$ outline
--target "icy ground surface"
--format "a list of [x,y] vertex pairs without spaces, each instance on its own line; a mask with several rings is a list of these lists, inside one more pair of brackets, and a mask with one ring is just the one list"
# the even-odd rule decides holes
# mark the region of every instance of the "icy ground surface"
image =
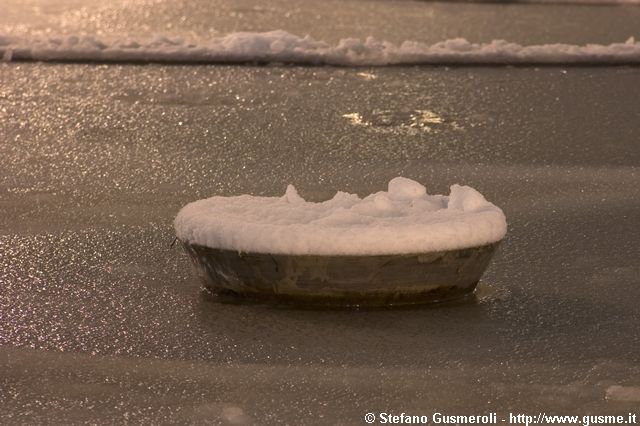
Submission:
[[264,4],[250,0],[3,0],[0,16],[0,33],[17,35],[88,34],[102,38],[112,36],[126,36],[142,39],[160,34],[172,37],[195,38],[209,38],[239,31],[262,32],[280,29],[302,36],[309,34],[312,38],[335,44],[341,39],[352,37],[363,39],[370,36],[397,44],[410,40],[430,44],[461,37],[473,43],[488,43],[495,39],[504,39],[523,45],[558,43],[581,45],[588,43],[605,44],[620,43],[632,36],[640,40],[640,7],[615,5],[579,6],[568,4],[537,4],[442,2],[403,0],[327,0],[315,2],[303,0],[272,0]]
[[[0,64],[0,419],[2,423],[141,421],[319,424],[360,424],[368,411],[468,414],[491,412],[606,414],[637,412],[640,381],[640,288],[639,83],[639,68],[431,68],[339,69],[331,68],[48,65]],[[431,193],[446,193],[452,181],[471,185],[504,210],[511,228],[472,300],[443,306],[386,311],[328,311],[217,303],[204,297],[185,255],[174,245],[172,219],[186,202],[215,195],[281,195],[283,182],[292,182],[305,199],[327,199],[340,189],[366,196],[399,174],[429,184]]]
[[389,181],[388,187],[362,198],[357,195],[339,191],[330,199],[319,202],[310,202],[301,197],[293,185],[288,185],[285,195],[280,197],[258,197],[246,194],[232,197],[213,197],[192,202],[181,209],[174,222],[177,237],[183,242],[242,252],[305,255],[367,255],[424,253],[476,247],[502,240],[506,231],[506,224],[503,212],[471,187],[453,184],[449,196],[428,194],[424,185],[405,177],[396,177]]

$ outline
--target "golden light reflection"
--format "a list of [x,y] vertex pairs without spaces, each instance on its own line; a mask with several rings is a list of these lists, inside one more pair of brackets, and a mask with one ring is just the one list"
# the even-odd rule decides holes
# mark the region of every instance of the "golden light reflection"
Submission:
[[350,113],[344,114],[341,116],[350,120],[351,124],[361,126],[369,126],[371,123],[368,122],[363,120],[363,118],[361,114],[356,112],[352,112],[354,113]]
[[372,80],[377,79],[377,75],[373,74],[374,73],[362,72],[358,72],[356,75],[364,79],[365,80]]
[[362,127],[367,127],[374,131],[383,132],[408,132],[418,134],[415,132],[425,132],[429,133],[444,130],[443,126],[452,129],[457,130],[462,128],[454,121],[449,121],[434,111],[426,109],[398,110],[375,109],[367,112],[350,112],[342,115],[342,117],[348,119],[351,125]]

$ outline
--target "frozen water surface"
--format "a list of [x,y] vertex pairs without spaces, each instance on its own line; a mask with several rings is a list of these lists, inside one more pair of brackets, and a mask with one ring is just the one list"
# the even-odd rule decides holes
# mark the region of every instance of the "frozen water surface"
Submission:
[[[475,414],[488,413],[625,414],[637,411],[640,389],[640,301],[639,68],[486,68],[404,67],[382,68],[85,65],[0,63],[0,423],[71,423],[362,424],[366,412]],[[206,298],[184,254],[172,244],[174,215],[187,202],[216,195],[280,195],[291,182],[305,199],[320,201],[342,189],[362,196],[378,190],[397,175],[429,183],[429,193],[446,193],[454,181],[472,186],[505,211],[510,231],[472,299],[447,305],[396,310],[329,311],[223,303]],[[188,36],[281,29],[334,43],[341,38],[373,36],[397,43],[410,39],[430,44],[459,35],[477,43],[500,38],[523,44],[621,42],[637,34],[640,8],[619,6],[523,5],[361,1],[303,3],[279,0],[260,7],[249,1],[85,1],[3,0],[0,24],[2,33],[30,35],[69,33]]]
[[640,7],[629,5],[578,6],[569,4],[537,4],[442,2],[403,0],[384,1],[376,0],[326,0],[319,2],[299,0],[272,0],[264,4],[249,0],[3,0],[0,18],[0,33],[19,34],[76,34],[81,32],[102,37],[115,34],[139,38],[159,34],[183,37],[209,37],[240,31],[262,32],[280,29],[302,36],[308,34],[314,38],[334,44],[343,38],[352,37],[363,39],[370,36],[395,43],[412,40],[430,44],[457,37],[463,37],[474,43],[503,39],[525,45],[555,43],[579,44],[592,43],[607,44],[626,41],[631,35],[640,40]]
[[[625,413],[637,407],[637,388],[640,384],[639,322],[640,189],[638,185],[640,69],[634,68],[419,68],[342,69],[328,67],[138,66],[51,65],[33,64],[0,64],[0,283],[0,417],[4,422],[157,421],[238,423],[359,424],[366,412],[452,413],[521,412]],[[184,254],[174,245],[172,221],[180,207],[190,201],[215,195],[280,195],[290,181],[306,199],[323,200],[342,190],[367,195],[400,174],[430,184],[430,193],[445,193],[453,181],[473,186],[506,212],[510,231],[472,300],[448,305],[400,310],[330,311],[219,303],[204,296]],[[360,114],[367,126],[345,117]]]

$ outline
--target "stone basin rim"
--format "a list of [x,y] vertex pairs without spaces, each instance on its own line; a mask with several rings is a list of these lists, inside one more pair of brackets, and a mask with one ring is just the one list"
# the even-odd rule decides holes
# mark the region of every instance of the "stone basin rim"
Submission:
[[242,257],[243,256],[257,255],[262,256],[274,256],[308,258],[339,258],[343,259],[350,258],[356,259],[361,258],[386,257],[415,257],[440,254],[457,252],[466,250],[470,250],[486,248],[497,247],[502,243],[503,239],[479,245],[468,246],[452,249],[433,251],[398,253],[359,254],[322,254],[306,253],[300,254],[246,251],[216,247],[212,247],[187,241],[182,240],[176,237],[176,239],[183,247],[188,246],[200,249],[214,251],[223,251],[237,254]]
[[395,306],[434,303],[458,299],[473,292],[498,247],[499,242],[457,250],[399,255],[324,256],[320,255],[285,255],[245,252],[215,248],[180,242],[191,259],[197,273],[209,292],[219,295],[232,295],[239,300],[245,299],[288,304],[327,306]]

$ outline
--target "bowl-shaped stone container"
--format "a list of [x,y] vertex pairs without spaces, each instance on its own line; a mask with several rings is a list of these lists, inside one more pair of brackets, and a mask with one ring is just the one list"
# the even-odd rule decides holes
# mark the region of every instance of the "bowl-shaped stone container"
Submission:
[[405,305],[445,301],[462,297],[473,292],[497,247],[499,242],[481,246],[456,250],[418,254],[345,256],[292,255],[249,253],[213,248],[182,242],[206,288],[215,294],[230,295],[257,300],[314,305],[361,306]]

